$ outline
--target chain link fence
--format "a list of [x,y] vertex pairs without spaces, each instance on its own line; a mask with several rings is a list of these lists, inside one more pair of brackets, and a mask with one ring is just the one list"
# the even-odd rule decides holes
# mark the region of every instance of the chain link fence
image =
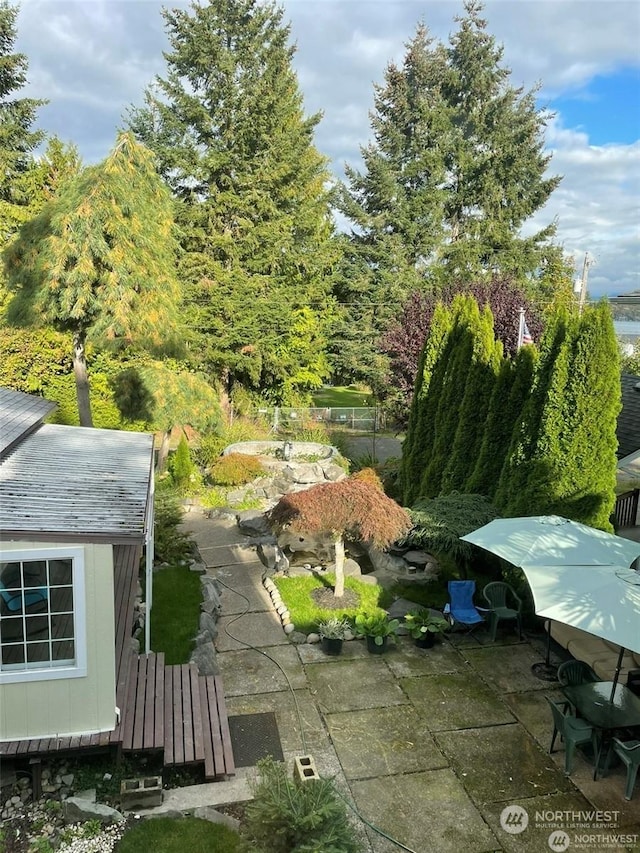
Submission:
[[277,433],[283,430],[289,431],[298,427],[310,426],[321,423],[330,428],[343,428],[350,431],[371,432],[377,432],[386,429],[386,420],[383,413],[375,407],[313,407],[305,408],[274,407],[257,409],[257,416],[270,426],[270,432]]

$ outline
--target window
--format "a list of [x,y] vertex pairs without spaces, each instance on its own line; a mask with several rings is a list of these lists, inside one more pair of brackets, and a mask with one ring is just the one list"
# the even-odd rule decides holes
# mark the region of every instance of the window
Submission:
[[79,548],[57,550],[7,551],[0,555],[0,681],[22,681],[72,677],[86,674],[84,623],[84,567],[83,550]]

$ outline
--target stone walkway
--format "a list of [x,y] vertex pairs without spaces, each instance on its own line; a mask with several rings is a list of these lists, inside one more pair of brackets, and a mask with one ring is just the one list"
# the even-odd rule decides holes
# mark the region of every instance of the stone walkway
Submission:
[[[292,645],[284,634],[261,582],[263,567],[232,519],[207,519],[196,511],[185,518],[185,529],[192,531],[208,572],[223,582],[223,611],[216,648],[230,715],[274,712],[286,763],[292,768],[295,756],[312,754],[321,775],[335,778],[338,787],[363,818],[406,846],[402,849],[354,818],[368,852],[385,853],[409,848],[417,853],[491,853],[536,853],[550,849],[548,842],[556,821],[569,838],[556,838],[555,850],[640,850],[640,788],[630,803],[623,798],[624,776],[620,767],[603,780],[592,782],[592,767],[578,754],[571,779],[563,776],[564,749],[547,755],[552,720],[544,696],[561,697],[558,687],[533,677],[530,666],[544,657],[540,639],[518,642],[516,635],[504,631],[493,645],[484,637],[451,637],[430,650],[418,650],[406,636],[382,657],[368,654],[362,641],[348,642],[341,657],[326,657],[317,645]],[[252,770],[240,769],[236,781],[198,787],[197,797],[213,805],[240,798]],[[516,804],[526,809],[529,824],[523,832],[505,832],[500,823],[504,808]],[[614,811],[604,820],[611,825],[601,829],[588,811]],[[627,841],[607,846],[602,836],[624,835]],[[571,820],[587,826],[571,828]],[[569,811],[573,816],[549,814]]]

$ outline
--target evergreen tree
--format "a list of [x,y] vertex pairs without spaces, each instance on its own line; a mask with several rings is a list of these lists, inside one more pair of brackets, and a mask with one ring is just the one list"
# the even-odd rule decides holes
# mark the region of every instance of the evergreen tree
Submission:
[[123,347],[131,344],[163,346],[175,330],[179,291],[174,275],[175,254],[171,198],[155,170],[151,153],[127,134],[120,134],[115,148],[103,163],[86,169],[46,205],[38,216],[26,223],[3,255],[9,288],[16,293],[8,308],[9,322],[26,325],[48,324],[73,335],[74,367],[81,425],[92,425],[85,350],[87,340]]
[[[282,22],[283,12],[273,4],[247,0],[224,0],[163,12],[172,50],[165,54],[168,74],[147,90],[145,107],[130,111],[129,124],[134,133],[157,154],[160,170],[179,201],[178,218],[183,237],[181,275],[187,286],[191,325],[200,360],[219,374],[228,390],[236,381],[279,402],[286,396],[318,386],[328,372],[328,365],[318,355],[326,350],[326,334],[331,322],[330,275],[336,256],[330,217],[327,162],[313,146],[313,135],[320,116],[305,117],[298,82],[291,65],[295,49],[288,44],[290,28]],[[301,346],[299,325],[313,327],[314,347]]]
[[349,267],[359,266],[358,277],[345,275],[336,282],[340,300],[359,307],[364,303],[388,306],[374,316],[372,334],[379,334],[413,289],[439,289],[454,282],[466,283],[496,276],[519,280],[533,279],[545,259],[554,253],[549,241],[555,231],[552,225],[526,238],[519,235],[522,224],[544,205],[560,178],[544,176],[550,159],[543,151],[546,116],[535,108],[535,92],[525,92],[509,84],[510,71],[502,65],[502,52],[480,16],[482,5],[474,0],[466,0],[465,13],[448,46],[433,42],[422,23],[408,47],[402,68],[392,64],[386,69],[384,86],[377,86],[371,123],[375,141],[361,150],[365,170],[346,169],[347,181],[340,198],[340,210],[355,224],[351,237],[353,258]]
[[1,0],[0,5],[0,247],[1,249],[28,217],[29,191],[29,173],[34,164],[32,153],[44,138],[44,132],[32,129],[38,108],[47,101],[28,98],[19,98],[15,96],[27,81],[28,60],[24,54],[13,52],[17,34],[16,23],[19,7],[11,5],[7,0]]
[[494,495],[494,503],[506,516],[529,515],[528,504],[535,504],[527,490],[539,480],[540,484],[547,481],[548,472],[535,458],[535,450],[541,433],[544,410],[550,387],[557,382],[555,375],[560,354],[565,346],[571,320],[569,314],[560,307],[551,317],[541,341],[539,360],[534,374],[531,392],[523,408],[520,422],[516,421],[510,444]]
[[497,489],[501,471],[510,448],[512,436],[521,417],[524,406],[530,396],[534,369],[537,359],[537,349],[533,346],[522,346],[515,359],[503,359],[490,402],[483,428],[479,432],[481,439],[480,449],[474,465],[472,459],[469,476],[464,487],[463,492],[483,494],[492,501]]
[[453,301],[452,310],[454,318],[452,330],[446,345],[441,353],[438,368],[442,375],[441,388],[434,417],[434,440],[430,451],[429,460],[420,480],[419,496],[431,498],[440,495],[443,485],[443,477],[451,452],[452,446],[457,429],[470,370],[474,360],[474,349],[478,323],[478,307],[473,297],[460,295]]
[[473,336],[473,349],[461,403],[453,440],[442,478],[441,495],[463,491],[471,469],[479,456],[484,432],[487,428],[486,419],[492,395],[503,358],[503,348],[501,342],[495,340],[493,318],[490,310],[487,305],[482,311],[472,311],[470,330]]
[[420,494],[419,488],[422,474],[428,463],[435,438],[435,418],[439,396],[443,389],[445,361],[441,356],[447,348],[454,321],[451,309],[442,303],[438,303],[435,308],[429,334],[425,343],[419,362],[413,399],[408,424],[406,436],[402,446],[402,457],[400,471],[400,484],[404,506],[411,506]]
[[[525,426],[507,468],[506,511],[508,515],[559,514],[604,530],[612,530],[609,518],[615,504],[616,438],[616,423],[621,404],[618,350],[609,307],[604,302],[594,308],[587,308],[581,317],[562,315],[553,325],[553,337],[541,361],[543,379],[538,381],[527,414],[534,420],[533,428]],[[546,390],[539,414],[532,410],[534,397],[541,395]]]

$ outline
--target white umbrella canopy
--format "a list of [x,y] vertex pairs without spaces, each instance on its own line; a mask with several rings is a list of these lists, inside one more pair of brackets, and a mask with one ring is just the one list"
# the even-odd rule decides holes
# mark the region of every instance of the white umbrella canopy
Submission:
[[460,538],[486,550],[523,569],[534,566],[607,566],[628,567],[640,554],[640,543],[625,539],[559,516],[535,516],[497,519]]
[[584,631],[634,652],[640,653],[640,573],[623,567],[599,566],[531,566],[523,568],[533,595],[536,614],[546,619],[550,619]]

